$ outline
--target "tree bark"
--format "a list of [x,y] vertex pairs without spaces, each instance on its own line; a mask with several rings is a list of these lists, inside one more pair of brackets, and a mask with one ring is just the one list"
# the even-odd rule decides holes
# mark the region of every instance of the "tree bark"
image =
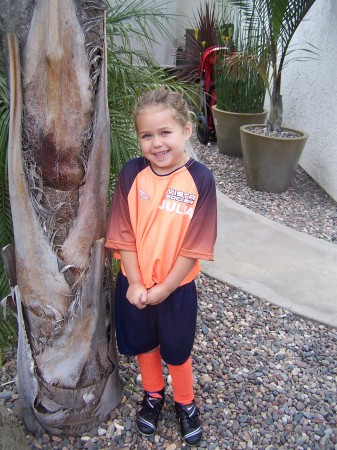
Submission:
[[[9,78],[11,105],[8,156],[9,187],[14,231],[17,286],[13,287],[18,313],[19,334],[18,341],[18,369],[19,399],[22,419],[29,430],[36,433],[45,430],[54,434],[72,434],[81,433],[104,421],[121,400],[122,390],[118,370],[111,297],[112,288],[111,272],[104,248],[106,222],[110,156],[109,117],[107,106],[106,53],[104,14],[105,1],[65,0],[20,0],[26,7],[16,17],[15,33],[8,29],[8,44]],[[9,2],[6,10],[13,13],[13,3]]]

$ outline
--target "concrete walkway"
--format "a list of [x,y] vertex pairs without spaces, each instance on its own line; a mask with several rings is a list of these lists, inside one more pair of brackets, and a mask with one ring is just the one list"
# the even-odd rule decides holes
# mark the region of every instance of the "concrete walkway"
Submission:
[[246,208],[236,203],[218,191],[217,195],[218,211],[218,236],[215,248],[215,262],[202,262],[202,271],[215,278],[305,317],[314,319],[333,326],[337,327],[337,245],[307,235],[282,225],[253,212]]

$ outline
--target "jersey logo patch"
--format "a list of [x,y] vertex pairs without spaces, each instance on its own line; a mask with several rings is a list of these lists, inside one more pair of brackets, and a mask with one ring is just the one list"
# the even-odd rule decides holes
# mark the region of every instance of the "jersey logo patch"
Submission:
[[145,192],[139,189],[138,190],[138,199],[141,199],[150,200],[150,196]]
[[193,194],[174,189],[175,188],[168,188],[165,198],[168,200],[170,200],[178,202],[182,202],[182,203],[191,205],[195,202],[196,198],[197,197]]

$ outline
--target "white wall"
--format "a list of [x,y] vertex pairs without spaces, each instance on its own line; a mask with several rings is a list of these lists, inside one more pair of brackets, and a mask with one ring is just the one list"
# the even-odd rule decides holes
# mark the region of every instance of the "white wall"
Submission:
[[[172,30],[172,39],[167,38],[163,39],[158,31],[154,29],[153,33],[155,38],[157,42],[152,44],[152,51],[158,63],[163,66],[174,66],[176,58],[176,49],[174,40],[175,34],[174,30],[176,26],[175,20],[171,18],[169,20],[170,27],[168,28]],[[167,3],[165,11],[168,17],[174,17],[177,13],[177,2],[172,1]]]
[[[176,0],[168,3],[170,11],[173,15],[170,19],[170,24],[172,36],[172,40],[166,40],[163,42],[159,40],[160,44],[153,45],[153,52],[157,60],[161,65],[166,66],[174,65],[176,58],[176,51],[180,46],[185,48],[186,39],[185,34],[187,28],[193,28],[193,24],[195,23],[195,18],[201,5],[205,4],[205,0]],[[162,56],[167,54],[166,58]]]
[[[170,19],[170,24],[172,36],[172,40],[166,40],[164,41],[158,37],[160,44],[153,44],[153,53],[159,63],[164,66],[175,65],[177,47],[181,47],[185,48],[186,39],[185,34],[187,28],[194,28],[199,9],[205,6],[205,0],[174,0],[167,4],[167,6],[169,12],[174,15]],[[216,11],[219,11],[218,14],[222,14],[223,7],[222,2],[227,0],[217,0],[215,4]]]
[[304,151],[300,160],[300,164],[304,169],[331,197],[337,201],[337,4],[337,0],[316,0],[305,21],[300,25],[293,38],[292,44],[308,42],[317,48],[317,59],[300,62],[296,61],[289,64],[283,73],[282,89],[284,112],[283,124],[306,131],[309,136]]

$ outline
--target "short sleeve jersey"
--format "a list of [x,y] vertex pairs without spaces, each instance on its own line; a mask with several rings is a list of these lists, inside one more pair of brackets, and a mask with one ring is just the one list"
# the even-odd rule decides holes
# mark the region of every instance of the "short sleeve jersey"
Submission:
[[217,221],[215,181],[209,169],[200,163],[190,158],[185,165],[166,175],[159,175],[154,172],[146,158],[141,157],[129,161],[122,169],[116,188],[111,207],[107,233],[106,246],[115,250],[115,258],[119,258],[119,250],[125,250],[137,253],[138,262],[144,285],[148,289],[154,285],[162,282],[170,271],[179,255],[195,259],[195,263],[193,268],[181,284],[185,284],[193,280],[200,270],[200,264],[199,259],[213,260]]

